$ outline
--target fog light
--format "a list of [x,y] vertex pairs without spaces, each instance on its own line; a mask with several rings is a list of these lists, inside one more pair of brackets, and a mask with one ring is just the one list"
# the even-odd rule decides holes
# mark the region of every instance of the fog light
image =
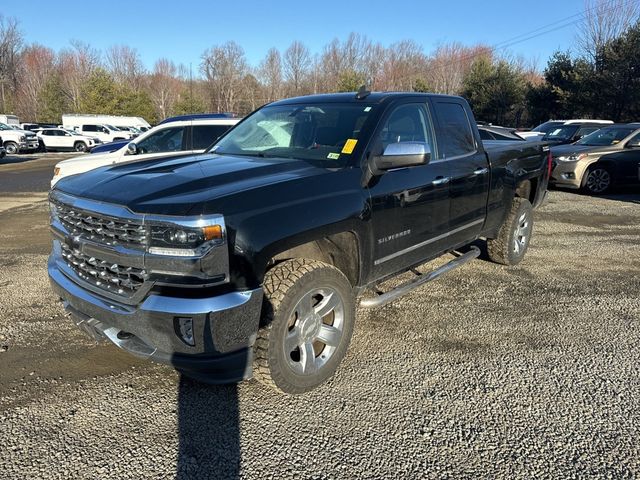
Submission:
[[563,173],[562,176],[564,179],[571,180],[575,179],[575,173],[573,172],[566,172],[568,173]]
[[193,328],[193,319],[190,317],[175,317],[174,321],[176,332],[180,337],[182,341],[191,346],[195,345],[194,333]]

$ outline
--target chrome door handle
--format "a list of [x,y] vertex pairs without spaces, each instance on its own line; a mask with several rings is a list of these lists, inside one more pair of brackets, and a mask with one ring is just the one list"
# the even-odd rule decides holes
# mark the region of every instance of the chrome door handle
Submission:
[[488,172],[488,168],[484,167],[486,168],[479,168],[473,171],[474,175],[482,175],[487,173]]
[[449,177],[442,177],[436,179],[431,182],[433,186],[434,185],[442,185],[447,183],[451,180],[450,179]]

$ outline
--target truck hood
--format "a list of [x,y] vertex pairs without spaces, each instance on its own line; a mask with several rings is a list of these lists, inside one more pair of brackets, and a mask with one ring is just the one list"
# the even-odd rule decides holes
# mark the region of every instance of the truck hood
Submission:
[[125,206],[134,212],[170,215],[196,215],[213,213],[234,214],[248,207],[257,208],[276,197],[284,195],[282,184],[293,182],[300,184],[293,188],[286,188],[287,195],[294,191],[302,197],[322,188],[315,177],[332,174],[336,171],[314,166],[306,161],[284,158],[263,158],[243,156],[231,156],[212,154],[203,154],[187,157],[167,157],[123,163],[96,169],[84,174],[61,179],[56,185],[55,189],[74,196]]

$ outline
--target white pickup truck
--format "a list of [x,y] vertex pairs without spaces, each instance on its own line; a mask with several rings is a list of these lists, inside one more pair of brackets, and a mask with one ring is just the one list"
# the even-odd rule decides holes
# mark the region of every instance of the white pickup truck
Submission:
[[7,154],[12,155],[25,151],[30,152],[35,152],[39,146],[39,142],[38,138],[34,132],[14,128],[4,123],[0,123],[0,135],[3,141],[3,145]]

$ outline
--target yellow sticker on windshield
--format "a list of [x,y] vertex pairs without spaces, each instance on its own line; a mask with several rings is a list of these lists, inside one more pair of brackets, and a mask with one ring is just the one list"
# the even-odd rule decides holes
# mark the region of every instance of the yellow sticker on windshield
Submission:
[[341,153],[346,154],[351,154],[353,151],[357,143],[357,139],[348,139],[345,144],[341,152]]

